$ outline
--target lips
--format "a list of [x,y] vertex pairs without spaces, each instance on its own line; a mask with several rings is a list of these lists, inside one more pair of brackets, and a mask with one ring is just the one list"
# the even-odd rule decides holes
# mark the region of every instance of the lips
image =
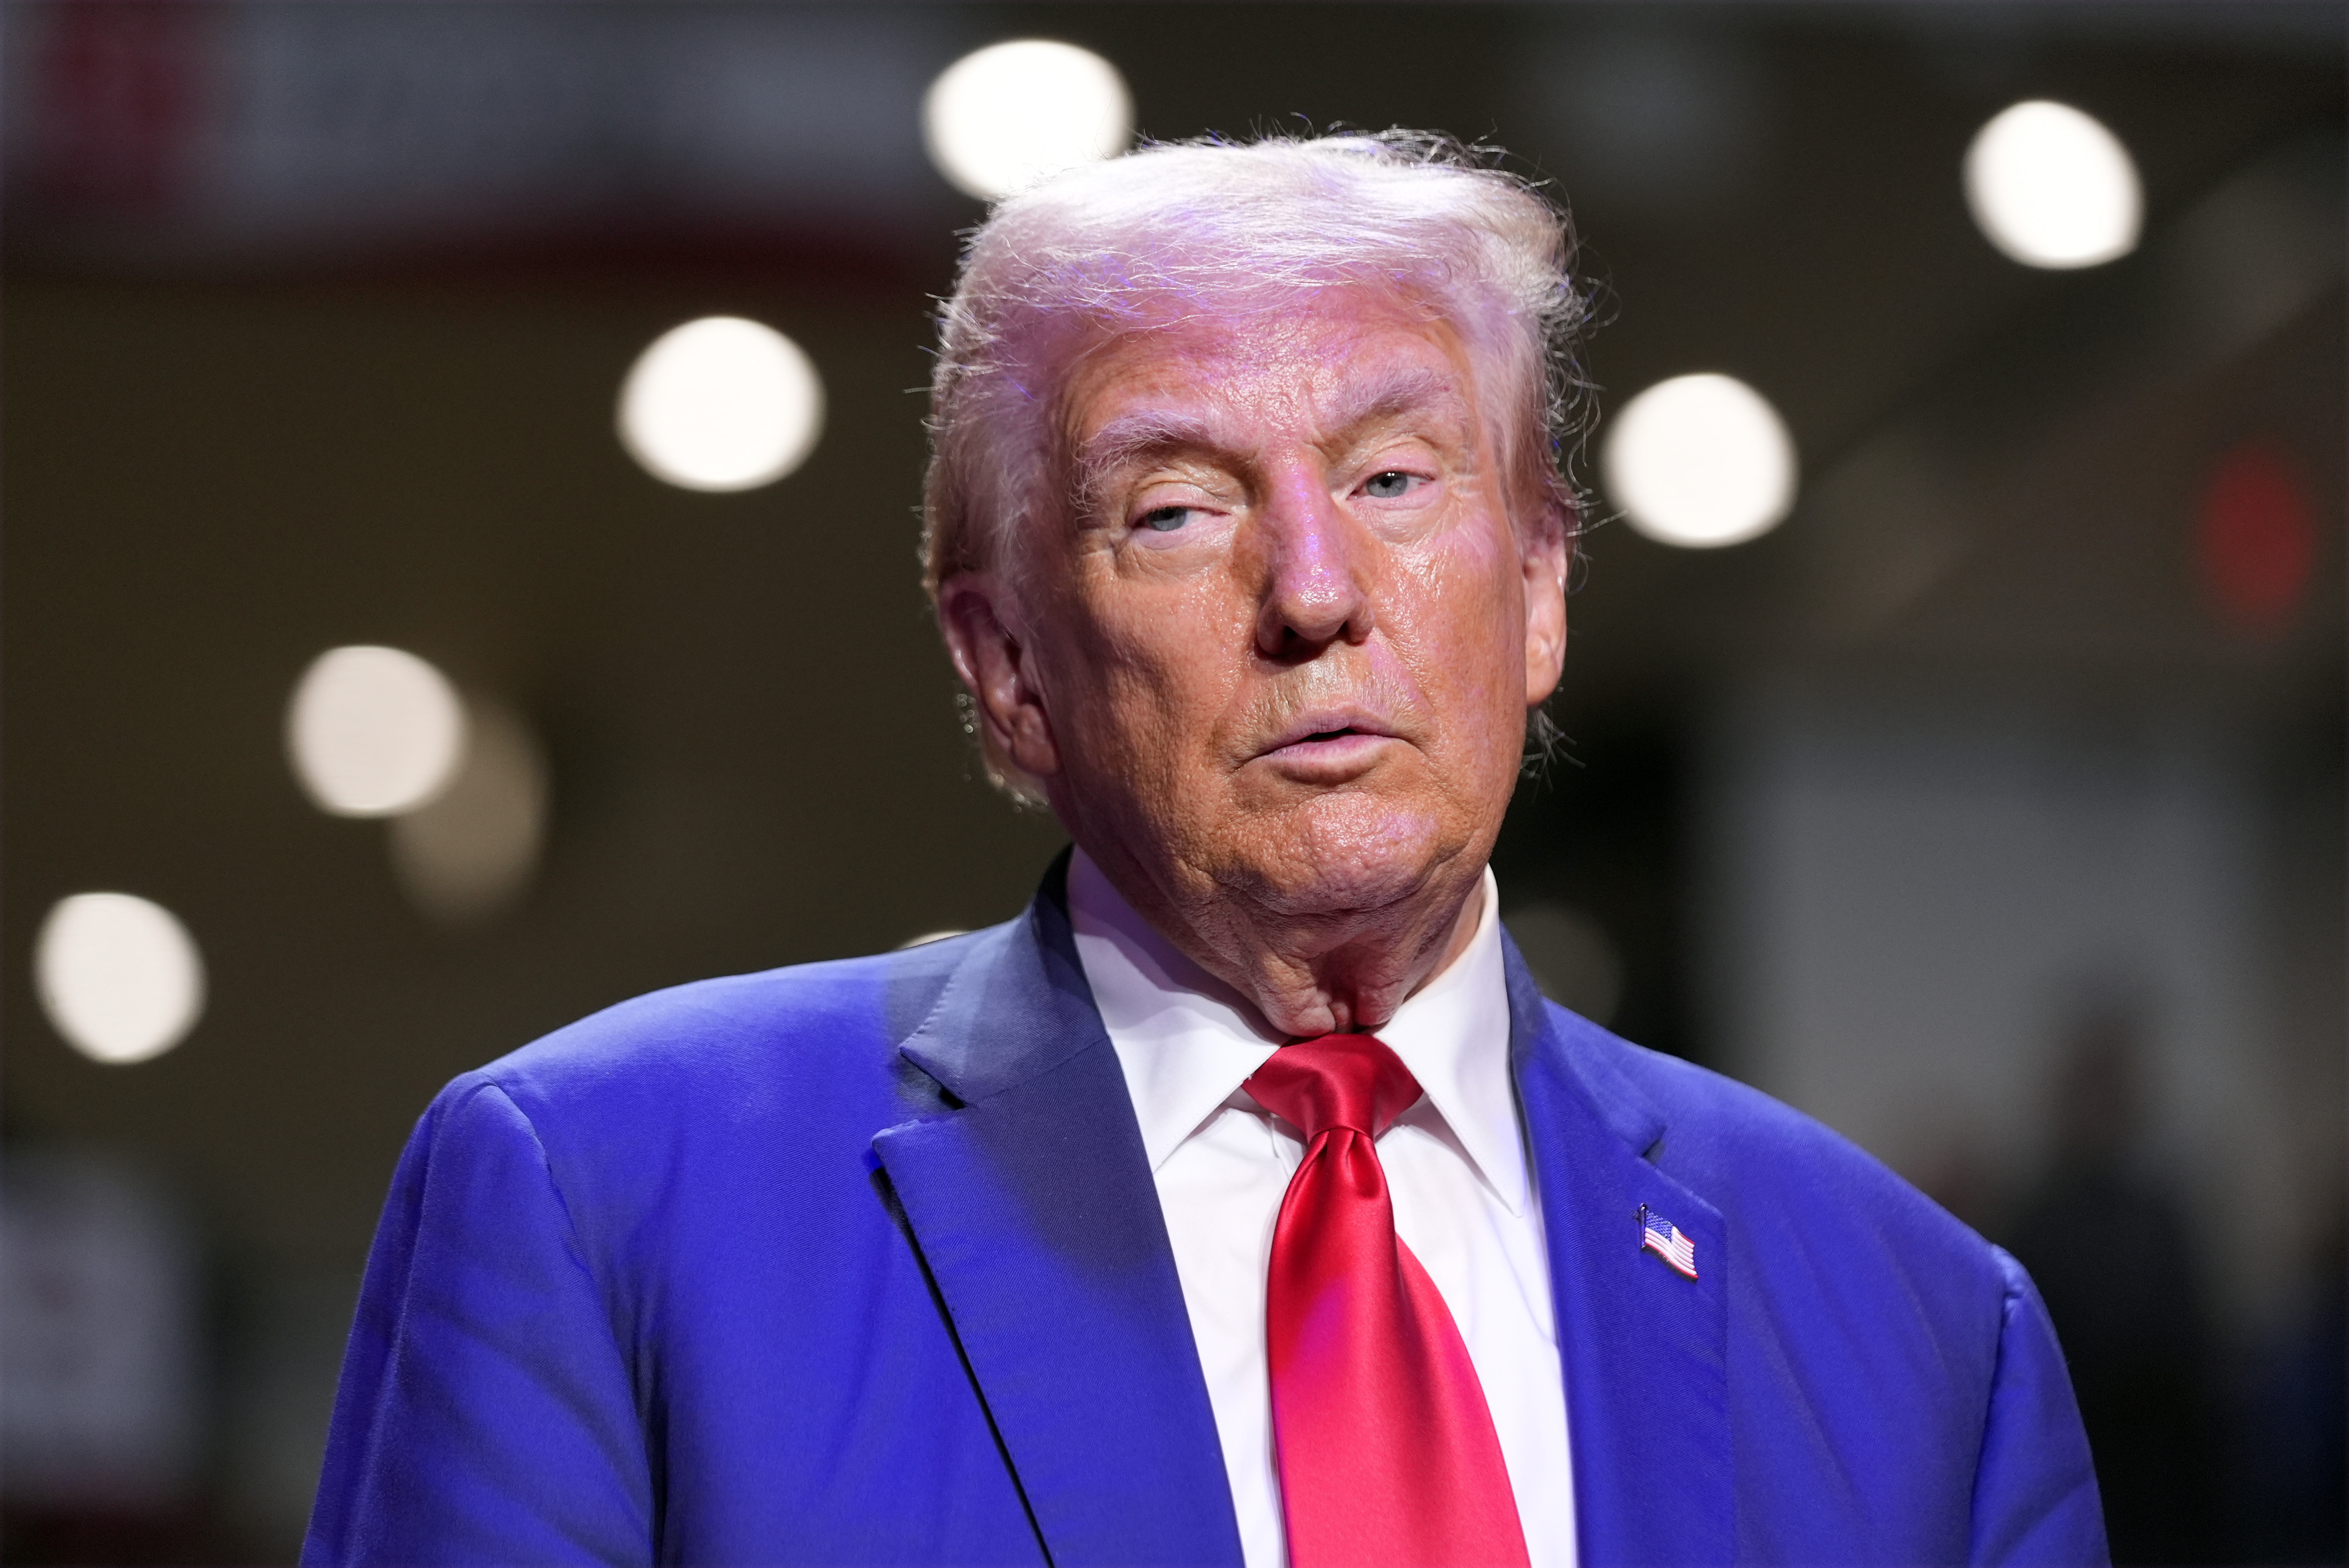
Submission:
[[1263,757],[1295,747],[1339,742],[1357,738],[1371,739],[1397,738],[1391,724],[1361,708],[1350,707],[1314,709],[1288,722],[1257,754]]

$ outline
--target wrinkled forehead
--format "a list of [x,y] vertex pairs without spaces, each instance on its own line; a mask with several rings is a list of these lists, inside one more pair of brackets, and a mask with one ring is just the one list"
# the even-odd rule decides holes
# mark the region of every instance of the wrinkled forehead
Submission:
[[1107,431],[1157,420],[1222,427],[1228,444],[1243,445],[1250,424],[1340,429],[1382,415],[1411,411],[1466,425],[1482,417],[1474,359],[1455,326],[1419,299],[1391,288],[1350,286],[1314,291],[1243,311],[1203,309],[1188,298],[1160,298],[1152,308],[1088,324],[1089,330],[1071,337],[1058,372],[1055,424],[1064,455],[1081,456]]

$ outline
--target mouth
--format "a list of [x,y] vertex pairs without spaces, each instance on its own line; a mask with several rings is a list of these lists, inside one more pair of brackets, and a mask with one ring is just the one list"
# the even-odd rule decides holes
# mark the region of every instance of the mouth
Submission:
[[1283,729],[1258,753],[1258,760],[1270,762],[1283,771],[1318,776],[1349,774],[1366,764],[1388,742],[1400,739],[1387,723],[1357,710],[1309,711]]

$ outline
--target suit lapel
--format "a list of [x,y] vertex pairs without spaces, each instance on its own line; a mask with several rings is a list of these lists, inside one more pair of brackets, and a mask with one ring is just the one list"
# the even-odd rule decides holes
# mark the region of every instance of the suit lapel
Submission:
[[[1539,1184],[1568,1414],[1581,1568],[1675,1568],[1732,1562],[1734,1553],[1735,1504],[1726,1385],[1727,1259],[1724,1227],[1718,1210],[1662,1173],[1645,1156],[1665,1134],[1664,1116],[1607,1060],[1595,1027],[1551,1013],[1512,943],[1508,948],[1513,1064]],[[1640,1206],[1693,1239],[1698,1279],[1686,1279],[1640,1246]]]
[[1214,1420],[1154,1186],[1121,1069],[1085,984],[1058,896],[1065,858],[1024,919],[997,933],[958,969],[928,1020],[900,1049],[962,1105],[947,1115],[887,1129],[873,1141],[1013,1468],[1049,1557],[1058,1563],[1240,1563],[1241,1548]]

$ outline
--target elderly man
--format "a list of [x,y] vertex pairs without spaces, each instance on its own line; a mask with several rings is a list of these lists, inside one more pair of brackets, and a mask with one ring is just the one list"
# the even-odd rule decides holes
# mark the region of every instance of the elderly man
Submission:
[[320,1563],[1559,1564],[2094,1563],[2104,1552],[2094,1483],[2059,1354],[2030,1283],[2012,1262],[1842,1140],[1749,1090],[1620,1041],[1541,999],[1499,926],[1488,860],[1536,712],[1560,677],[1573,503],[1556,465],[1578,306],[1558,216],[1525,186],[1433,140],[1395,137],[1160,148],[1063,175],[1000,205],[975,238],[943,321],[927,508],[928,578],[977,733],[1000,783],[1050,805],[1074,842],[1019,919],[911,951],[688,986],[616,1007],[454,1082],[427,1113],[400,1166],[364,1287],[305,1559]]

